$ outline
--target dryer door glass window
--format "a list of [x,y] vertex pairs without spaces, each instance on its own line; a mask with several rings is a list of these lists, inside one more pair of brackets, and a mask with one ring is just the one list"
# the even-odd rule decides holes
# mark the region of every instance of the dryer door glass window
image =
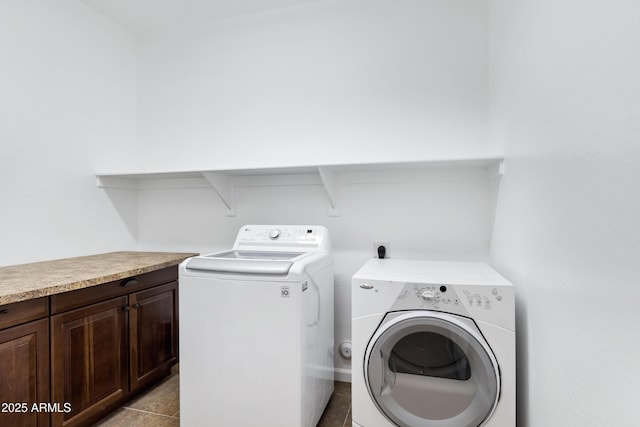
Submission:
[[[383,332],[377,335],[377,339],[368,345],[366,374],[369,391],[379,409],[397,426],[448,427],[480,426],[492,413],[496,405],[499,392],[499,379],[496,360],[472,321],[440,313],[422,313],[414,315],[387,315],[393,320],[383,322]],[[394,316],[401,320],[393,321]]]
[[400,339],[392,349],[388,361],[389,367],[393,372],[408,374],[465,381],[469,380],[471,376],[469,361],[463,349],[452,340],[443,334],[431,332],[415,332]]

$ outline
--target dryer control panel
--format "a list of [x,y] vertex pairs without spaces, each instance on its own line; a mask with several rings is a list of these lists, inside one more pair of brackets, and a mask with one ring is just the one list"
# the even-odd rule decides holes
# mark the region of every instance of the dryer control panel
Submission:
[[467,315],[462,300],[453,287],[440,284],[418,283],[406,283],[397,298],[393,306],[393,310],[409,310],[418,308],[427,309],[441,310],[454,313]]
[[447,312],[489,321],[494,320],[495,317],[502,317],[501,311],[513,303],[513,287],[478,285],[454,285],[439,283],[413,283],[409,282],[404,285],[392,307],[392,311],[423,309]]

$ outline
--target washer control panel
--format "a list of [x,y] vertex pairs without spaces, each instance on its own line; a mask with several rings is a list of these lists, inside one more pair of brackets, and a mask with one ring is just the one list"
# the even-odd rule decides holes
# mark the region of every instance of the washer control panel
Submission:
[[324,227],[318,226],[298,226],[276,225],[248,225],[241,228],[236,238],[235,249],[237,249],[241,246],[301,246],[316,247],[320,246],[326,236],[327,231]]
[[280,237],[280,233],[281,233],[279,229],[272,229],[269,233],[269,238],[272,240],[278,239]]

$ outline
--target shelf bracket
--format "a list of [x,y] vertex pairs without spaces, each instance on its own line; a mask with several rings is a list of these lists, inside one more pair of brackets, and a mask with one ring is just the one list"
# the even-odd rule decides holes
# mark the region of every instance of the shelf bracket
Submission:
[[502,177],[503,176],[504,176],[506,171],[505,167],[505,163],[504,159],[503,159],[499,161],[498,168],[498,175]]
[[226,207],[226,216],[235,216],[235,206],[233,198],[233,188],[230,177],[222,174],[211,172],[202,172],[203,177],[206,179],[216,192]]
[[335,171],[327,167],[318,167],[318,171],[326,193],[328,197],[330,206],[328,211],[328,215],[336,217],[340,215],[340,211],[338,207],[337,200],[337,189]]
[[136,190],[137,188],[135,180],[125,178],[105,176],[96,175],[96,184],[98,188],[110,188],[132,190]]

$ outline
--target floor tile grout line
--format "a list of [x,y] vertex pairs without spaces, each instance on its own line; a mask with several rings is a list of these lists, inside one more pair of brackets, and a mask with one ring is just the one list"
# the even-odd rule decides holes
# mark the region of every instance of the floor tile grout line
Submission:
[[138,409],[130,407],[124,406],[123,409],[127,409],[130,410],[144,413],[152,415],[156,415],[167,418],[174,419],[178,419],[178,417],[170,415],[162,414],[154,412]]
[[349,417],[349,415],[351,411],[351,406],[349,406],[349,408],[345,416],[345,418],[342,425],[343,427],[347,427],[347,421]]

